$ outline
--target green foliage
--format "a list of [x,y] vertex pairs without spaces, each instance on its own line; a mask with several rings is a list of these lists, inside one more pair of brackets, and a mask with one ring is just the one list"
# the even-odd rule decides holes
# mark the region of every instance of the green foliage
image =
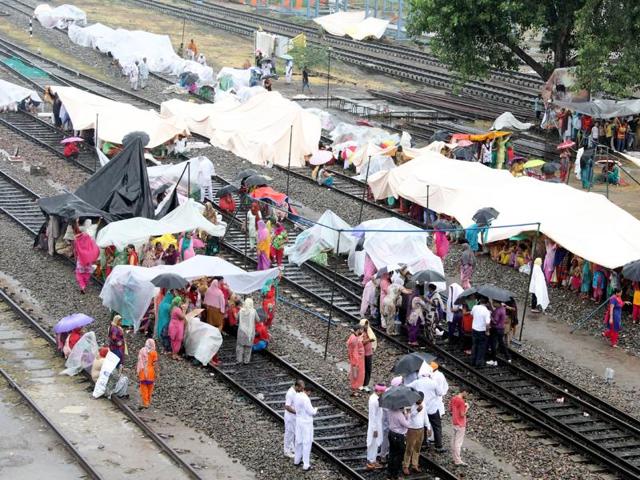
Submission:
[[309,44],[305,47],[295,46],[287,53],[293,57],[294,65],[301,70],[306,65],[308,69],[326,69],[328,61],[328,50],[323,47]]
[[[626,93],[639,83],[640,71],[640,1],[635,0],[410,0],[411,6],[407,29],[414,37],[426,31],[436,34],[430,44],[433,52],[444,62],[457,71],[462,79],[487,76],[491,69],[514,69],[523,61],[545,80],[554,68],[577,66],[578,82],[584,87],[616,94]],[[545,56],[542,60],[532,58],[527,51],[531,45],[526,43],[525,33],[529,37],[533,32],[541,37],[538,48]]]
[[589,89],[593,92],[603,92],[618,96],[630,96],[640,83],[640,12],[640,1],[587,0],[585,7],[579,12],[576,22],[576,36],[579,40],[577,54],[579,61],[577,68],[577,77],[581,87]]

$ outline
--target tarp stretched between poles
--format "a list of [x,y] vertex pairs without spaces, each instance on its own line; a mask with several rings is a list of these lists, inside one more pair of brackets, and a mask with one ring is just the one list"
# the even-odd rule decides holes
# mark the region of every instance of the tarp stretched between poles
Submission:
[[248,272],[218,257],[198,255],[176,265],[162,265],[150,268],[146,267],[123,265],[116,266],[108,277],[100,294],[104,306],[119,313],[129,320],[133,320],[136,330],[153,297],[155,289],[151,281],[156,276],[163,273],[171,273],[179,275],[187,280],[191,280],[203,277],[222,276],[233,291],[239,294],[249,294],[260,289],[267,280],[276,278],[279,274],[279,268],[274,268],[262,271]]
[[556,106],[596,118],[604,119],[618,117],[623,117],[640,114],[640,99],[622,100],[618,101],[603,99],[596,99],[596,100],[585,102],[570,102],[555,100],[553,102]]
[[585,192],[564,184],[545,182],[528,177],[514,178],[508,171],[491,169],[478,163],[452,160],[433,152],[427,153],[393,170],[378,173],[370,177],[369,184],[375,198],[402,197],[426,208],[428,192],[428,207],[437,212],[452,216],[463,226],[467,227],[474,223],[472,217],[477,210],[484,207],[493,207],[501,213],[493,225],[506,227],[490,229],[488,242],[505,239],[531,229],[521,225],[540,223],[541,232],[576,255],[607,268],[615,268],[640,258],[640,221],[599,194]]
[[7,109],[16,109],[18,103],[28,98],[37,103],[42,102],[41,98],[35,91],[0,79],[0,111]]

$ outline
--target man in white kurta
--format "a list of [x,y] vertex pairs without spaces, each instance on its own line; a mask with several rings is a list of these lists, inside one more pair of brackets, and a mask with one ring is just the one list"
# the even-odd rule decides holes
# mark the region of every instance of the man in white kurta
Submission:
[[368,420],[367,443],[367,470],[375,470],[383,467],[377,461],[378,452],[383,440],[383,410],[379,405],[379,397],[386,389],[384,385],[378,384],[374,386],[374,391],[369,398],[368,405]]
[[303,464],[303,470],[306,471],[310,469],[310,454],[313,441],[313,435],[314,431],[313,424],[313,418],[317,413],[318,410],[312,406],[310,399],[311,390],[309,386],[305,386],[303,392],[297,393],[294,402],[294,408],[296,412],[295,449],[294,465],[299,465],[302,460]]
[[294,406],[294,401],[297,394],[303,391],[304,387],[304,383],[302,380],[298,380],[287,391],[285,399],[285,406],[284,421],[285,425],[284,436],[284,455],[290,458],[295,458],[295,438],[296,418],[296,414]]

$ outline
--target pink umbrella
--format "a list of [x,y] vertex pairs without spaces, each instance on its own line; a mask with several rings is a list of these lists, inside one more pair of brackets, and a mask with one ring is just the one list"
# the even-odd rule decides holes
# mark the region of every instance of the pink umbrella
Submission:
[[558,145],[557,144],[557,149],[560,150],[570,148],[574,146],[575,146],[575,142],[570,140],[566,140]]
[[473,142],[469,140],[464,140],[464,139],[457,142],[456,141],[456,146],[461,147],[465,147],[472,146],[473,144]]
[[59,143],[63,144],[75,142],[83,142],[84,140],[80,137],[69,137],[64,139]]
[[333,157],[332,152],[327,150],[319,150],[313,154],[310,160],[310,165],[321,165],[325,164],[330,161]]

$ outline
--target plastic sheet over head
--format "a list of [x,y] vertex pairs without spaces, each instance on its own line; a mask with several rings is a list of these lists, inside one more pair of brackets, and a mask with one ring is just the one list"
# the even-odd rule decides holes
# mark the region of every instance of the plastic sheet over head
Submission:
[[187,321],[185,333],[184,345],[186,354],[195,358],[204,366],[208,365],[212,358],[217,353],[223,342],[223,338],[219,329],[208,324],[202,322],[197,318],[192,318]]
[[84,334],[73,347],[65,363],[66,368],[60,374],[75,376],[83,370],[90,371],[95,357],[98,355],[98,346],[95,334],[92,330]]

